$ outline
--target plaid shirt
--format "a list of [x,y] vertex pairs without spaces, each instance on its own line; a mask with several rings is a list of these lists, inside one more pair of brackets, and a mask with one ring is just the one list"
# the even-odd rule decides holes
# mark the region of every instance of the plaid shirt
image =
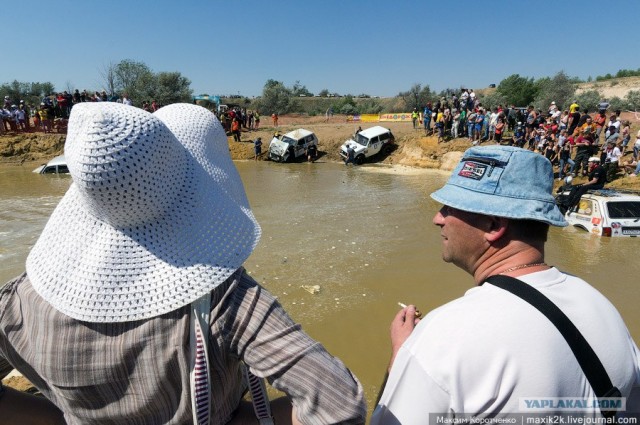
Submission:
[[[77,321],[55,310],[35,292],[27,276],[23,273],[0,290],[0,356],[4,357],[64,412],[68,424],[189,424],[192,420],[191,398],[189,383],[189,311],[187,306],[151,319],[125,323],[91,323]],[[322,345],[310,338],[286,313],[275,299],[244,272],[242,268],[212,292],[209,342],[212,385],[211,424],[222,424],[229,420],[246,390],[240,362],[245,362],[256,376],[266,377],[275,388],[288,394],[301,420],[309,424],[334,423],[365,423],[366,409],[362,386],[340,360],[331,356]]]

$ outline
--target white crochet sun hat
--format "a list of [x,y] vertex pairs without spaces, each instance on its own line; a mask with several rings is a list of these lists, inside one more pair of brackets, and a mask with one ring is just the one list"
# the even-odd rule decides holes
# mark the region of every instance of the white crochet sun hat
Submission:
[[229,155],[226,136],[218,120],[206,109],[190,104],[169,105],[152,114],[138,108],[117,103],[102,102],[75,104],[70,117],[65,153],[73,183],[55,210],[27,259],[26,270],[35,290],[57,310],[75,319],[90,322],[126,322],[154,317],[189,304],[222,283],[243,264],[257,244],[261,231],[248,203],[242,182]]

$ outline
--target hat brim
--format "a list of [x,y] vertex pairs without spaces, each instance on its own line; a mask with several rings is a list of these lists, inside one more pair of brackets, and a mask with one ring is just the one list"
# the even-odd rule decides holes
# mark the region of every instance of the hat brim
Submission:
[[520,220],[531,220],[540,221],[555,226],[563,227],[568,225],[554,201],[549,201],[524,199],[513,197],[509,197],[477,192],[470,189],[447,183],[444,187],[432,193],[431,198],[440,203],[457,209],[474,213]]
[[[229,156],[225,135],[218,121],[212,117],[203,117],[203,108],[190,105],[170,105],[153,114],[163,121],[192,157],[187,166],[182,194],[163,215],[155,220],[131,226],[115,226],[99,219],[86,208],[80,191],[74,182],[57,206],[27,260],[27,272],[36,291],[56,309],[75,319],[90,322],[121,322],[147,319],[172,311],[194,301],[228,279],[247,259],[259,241],[261,230],[250,208],[239,176]],[[207,143],[192,143],[204,137]]]

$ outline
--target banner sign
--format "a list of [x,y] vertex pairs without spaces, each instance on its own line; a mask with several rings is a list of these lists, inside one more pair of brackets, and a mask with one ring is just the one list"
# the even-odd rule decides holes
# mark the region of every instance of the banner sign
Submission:
[[412,122],[411,113],[388,113],[386,114],[380,114],[379,122],[380,121],[407,122]]
[[354,115],[351,115],[347,117],[347,121],[350,122],[378,122],[380,119],[378,114],[358,114]]

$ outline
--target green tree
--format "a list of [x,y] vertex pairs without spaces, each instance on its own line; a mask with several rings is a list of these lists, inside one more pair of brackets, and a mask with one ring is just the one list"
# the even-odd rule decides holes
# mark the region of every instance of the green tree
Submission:
[[497,107],[501,105],[505,107],[508,103],[506,99],[501,93],[495,91],[485,95],[479,96],[479,100],[485,108],[492,110]]
[[358,109],[361,114],[377,114],[382,113],[383,107],[378,100],[374,99],[368,99],[358,104]]
[[318,96],[323,97],[328,97],[329,93],[330,93],[328,89],[322,89],[318,94]]
[[313,97],[313,94],[307,90],[306,86],[300,84],[300,82],[298,79],[293,86],[292,91],[292,95],[298,97],[302,95],[303,96]]
[[160,72],[155,77],[156,81],[155,88],[155,93],[152,97],[158,102],[163,105],[181,102],[191,102],[193,95],[193,93],[190,87],[191,81],[177,72]]
[[550,104],[555,101],[559,109],[566,109],[573,99],[576,89],[575,83],[563,71],[559,71],[553,78],[543,78],[537,81],[536,82],[538,92],[533,103],[536,108],[546,111]]
[[581,113],[590,112],[597,110],[597,104],[602,100],[602,95],[596,90],[589,90],[574,96],[575,99],[579,105]]
[[290,89],[286,88],[283,83],[272,79],[270,79],[265,83],[259,105],[259,109],[261,113],[270,113],[283,114],[289,112],[292,94]]
[[614,111],[617,110],[626,110],[630,109],[627,101],[616,96],[615,96],[610,99],[609,100],[610,105],[610,109]]
[[536,86],[532,78],[521,77],[519,74],[513,74],[500,82],[496,90],[506,99],[509,104],[513,104],[516,106],[526,106],[532,103],[536,97],[537,91]]
[[398,95],[404,102],[406,109],[422,109],[426,104],[426,103],[435,99],[435,93],[431,91],[430,87],[426,84],[423,88],[421,84],[415,83],[409,90],[404,92],[400,92]]
[[125,59],[115,65],[110,65],[114,78],[114,90],[121,95],[126,92],[135,105],[141,105],[144,100],[149,100],[149,95],[153,94],[153,88],[147,85],[154,82],[153,74],[147,65],[141,62]]
[[10,83],[5,83],[0,86],[0,97],[9,96],[14,103],[18,104],[20,100],[24,100],[29,105],[38,105],[43,97],[55,93],[55,88],[53,84],[49,82],[42,83],[38,82],[20,82],[15,80]]
[[625,97],[625,99],[627,103],[628,109],[632,110],[637,112],[640,111],[640,91],[634,90],[630,91],[629,91]]

